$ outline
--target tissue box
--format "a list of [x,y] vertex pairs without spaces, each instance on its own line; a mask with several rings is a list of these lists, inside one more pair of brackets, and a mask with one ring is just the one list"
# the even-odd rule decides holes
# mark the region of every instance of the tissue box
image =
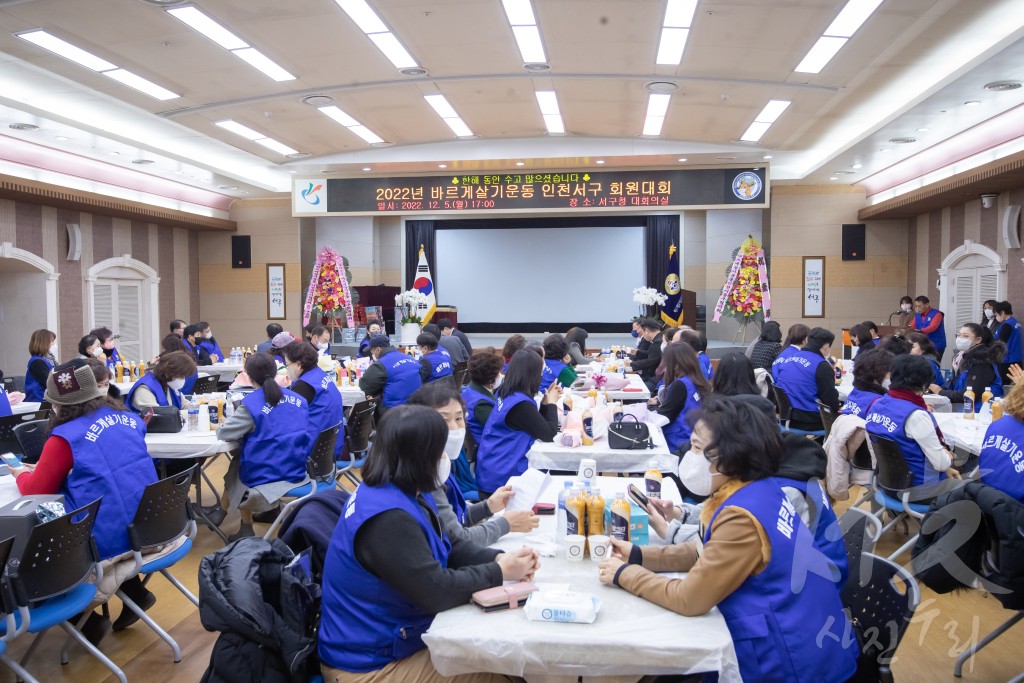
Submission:
[[524,610],[527,618],[532,621],[562,622],[571,623],[584,623],[589,624],[595,622],[600,606],[600,600],[592,594],[554,591],[542,591],[529,595]]
[[[635,545],[645,546],[649,544],[649,516],[647,512],[634,503],[631,499],[627,499],[630,504],[630,510],[629,541]],[[605,531],[610,536],[611,505],[615,498],[610,499],[606,499],[605,512]]]

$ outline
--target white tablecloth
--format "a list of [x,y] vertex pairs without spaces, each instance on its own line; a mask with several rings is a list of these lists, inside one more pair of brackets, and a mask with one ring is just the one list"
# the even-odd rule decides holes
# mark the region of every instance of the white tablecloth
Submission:
[[[935,413],[950,413],[952,410],[952,404],[948,398],[940,395],[926,394],[924,397],[926,403],[930,405]],[[848,382],[844,382],[836,387],[840,401],[845,402],[853,389],[852,381]]]
[[527,454],[529,465],[534,468],[548,470],[578,470],[579,461],[584,458],[593,458],[596,462],[598,471],[617,472],[646,472],[650,460],[655,460],[657,468],[663,472],[678,472],[678,458],[670,453],[661,429],[649,424],[654,449],[638,450],[622,450],[610,448],[607,437],[598,438],[593,445],[573,448],[558,445],[554,442],[535,442]]
[[981,447],[988,424],[982,423],[977,417],[973,420],[964,420],[961,413],[948,413],[938,414],[937,412],[934,416],[947,442],[951,441],[954,448],[976,455],[980,453]]
[[351,407],[360,402],[365,401],[365,394],[355,385],[343,386],[339,387],[343,402],[344,407]]
[[222,361],[208,366],[202,366],[202,370],[206,372],[220,374],[219,381],[225,382],[229,382],[233,381],[235,376],[238,372],[242,371],[244,367],[244,363],[235,362],[235,363]]
[[225,442],[217,439],[215,429],[210,431],[194,432],[183,431],[176,433],[163,433],[147,434],[145,438],[148,452],[154,458],[180,459],[206,457],[230,451],[238,447],[236,442]]
[[23,414],[35,412],[39,410],[40,404],[39,402],[28,402],[24,401],[16,405],[12,406],[12,414]]
[[7,471],[6,466],[0,466],[3,472],[0,476],[0,506],[5,505],[19,498],[20,494],[14,479]]
[[[425,637],[435,668],[445,676],[483,671],[523,676],[531,683],[571,683],[582,675],[585,681],[634,682],[643,674],[666,674],[719,670],[721,682],[740,681],[736,656],[727,626],[717,608],[702,617],[684,617],[617,588],[602,586],[597,579],[597,564],[589,560],[573,563],[562,558],[543,557],[535,581],[539,584],[569,584],[572,591],[595,594],[603,602],[597,619],[593,624],[540,623],[527,620],[522,610],[485,613],[470,604],[438,614]],[[495,545],[509,551],[536,537],[540,542],[553,537],[554,516],[544,516],[538,530],[529,534],[510,533]],[[599,477],[598,485],[606,498],[626,488],[628,478]],[[554,503],[564,477],[552,477],[540,500]],[[678,498],[672,486],[668,497]]]

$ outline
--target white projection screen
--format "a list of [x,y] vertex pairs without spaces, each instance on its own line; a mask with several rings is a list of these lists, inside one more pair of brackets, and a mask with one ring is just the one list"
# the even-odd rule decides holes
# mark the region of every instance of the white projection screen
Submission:
[[460,323],[533,323],[553,322],[572,323],[597,322],[621,323],[635,316],[638,308],[632,301],[632,289],[645,285],[643,227],[590,227],[490,229],[440,229],[436,231],[436,268],[433,273],[439,303],[458,306]]

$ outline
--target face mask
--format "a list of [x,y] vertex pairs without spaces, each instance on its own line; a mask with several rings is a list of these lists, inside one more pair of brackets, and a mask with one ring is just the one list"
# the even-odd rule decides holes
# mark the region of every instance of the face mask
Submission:
[[631,331],[631,336],[634,338],[638,338],[639,336],[638,330],[635,329]]
[[912,308],[912,304],[902,304],[900,309],[904,312],[910,312]]
[[459,457],[465,438],[466,431],[465,428],[455,429],[456,430],[449,429],[448,436],[445,447],[445,453],[450,460],[455,460]]
[[971,347],[972,341],[968,339],[961,337],[957,337],[955,341],[955,346],[958,351],[966,351]]
[[662,352],[664,352],[668,345],[668,343],[664,342],[663,341],[660,345]]
[[48,349],[50,355],[55,356],[57,352],[57,345],[55,341],[49,348],[49,351]]
[[992,319],[994,316],[994,310],[992,309],[984,309],[984,314],[987,319]]
[[492,389],[492,391],[497,389],[501,384],[503,380],[503,375],[499,374],[496,379]]
[[451,469],[451,460],[447,457],[441,457],[438,463],[437,472],[435,482],[435,488],[442,488],[450,475]]
[[881,385],[884,389],[888,390],[891,385],[891,379],[887,378],[883,380]]
[[186,380],[184,377],[179,379],[172,380],[167,383],[168,387],[176,391],[180,391],[184,387]]
[[204,335],[206,339],[211,339],[213,338],[213,334],[212,331],[208,331]]
[[318,350],[322,352],[327,350],[330,344],[326,343],[318,343],[317,346]]
[[679,476],[685,486],[696,495],[707,496],[712,493],[713,479],[714,475],[709,471],[710,464],[702,452],[690,449],[684,456],[679,467]]
[[95,347],[92,352],[93,357],[97,358],[101,358],[105,355],[102,347]]

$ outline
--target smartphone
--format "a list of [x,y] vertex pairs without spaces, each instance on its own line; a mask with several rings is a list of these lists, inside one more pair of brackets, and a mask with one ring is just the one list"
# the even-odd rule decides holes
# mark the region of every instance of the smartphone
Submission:
[[555,505],[550,503],[541,503],[539,502],[532,507],[534,514],[539,515],[553,515],[555,512]]
[[0,455],[0,459],[3,463],[9,467],[14,468],[18,468],[22,466],[21,460],[16,456],[12,453],[9,452],[4,454]]
[[649,499],[638,487],[633,484],[629,484],[628,491],[629,496],[640,506],[645,509],[649,503]]

